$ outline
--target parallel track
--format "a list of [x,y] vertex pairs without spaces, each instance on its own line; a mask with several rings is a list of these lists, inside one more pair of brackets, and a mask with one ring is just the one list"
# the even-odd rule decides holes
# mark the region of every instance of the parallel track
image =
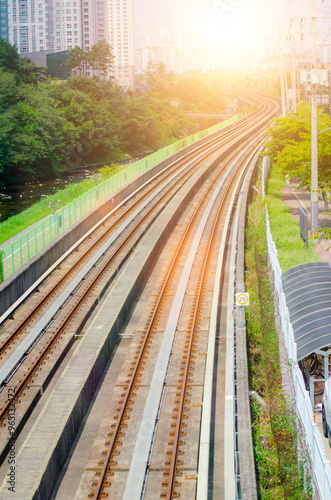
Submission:
[[[216,212],[213,217],[212,227],[209,232],[207,243],[203,242],[204,247],[202,262],[198,262],[200,268],[195,286],[194,300],[189,313],[189,329],[186,342],[185,354],[178,383],[175,403],[177,416],[170,437],[171,450],[167,449],[167,453],[171,458],[166,459],[163,475],[165,478],[162,483],[163,490],[160,497],[169,499],[181,496],[178,491],[180,484],[180,467],[183,463],[178,454],[184,438],[186,425],[183,420],[187,411],[186,405],[189,398],[187,393],[192,383],[192,375],[194,371],[195,346],[199,321],[201,322],[201,304],[204,300],[204,291],[207,279],[206,275],[215,244],[214,240],[219,230],[219,224],[226,202],[239,174],[243,176],[243,169],[248,157],[259,147],[254,144],[245,152],[236,156],[243,156],[229,172],[226,187],[217,203]],[[140,342],[140,348],[135,357],[135,364],[131,369],[130,380],[122,396],[121,407],[116,415],[109,434],[108,450],[105,458],[98,463],[103,465],[102,470],[96,473],[99,479],[94,481],[95,490],[88,495],[96,500],[111,495],[112,483],[110,479],[119,466],[119,456],[125,434],[125,429],[129,426],[139,425],[139,423],[129,422],[133,403],[138,396],[139,382],[145,366],[153,362],[149,353],[156,328],[167,328],[163,323],[160,327],[160,319],[162,312],[166,307],[165,302],[167,298],[167,288],[174,286],[175,276],[180,264],[189,233],[200,214],[201,209],[219,179],[225,183],[224,166],[221,172],[201,198],[188,224],[175,253],[171,264],[153,309],[150,313],[150,320],[143,338]],[[125,490],[123,498],[128,500],[136,489],[139,491],[139,482],[136,473],[132,475],[134,483]],[[146,479],[141,479],[142,487],[142,495],[146,484]],[[146,461],[146,475],[150,465]],[[133,498],[140,498],[139,493]],[[232,158],[228,165],[234,163]],[[226,239],[227,234],[221,236]],[[260,137],[258,144],[262,143]],[[130,481],[130,472],[128,482]]]
[[[276,113],[272,100],[262,98],[260,108],[233,128],[224,132],[204,146],[171,165],[163,175],[158,176],[150,186],[145,186],[140,199],[129,201],[127,209],[121,207],[115,221],[116,212],[109,217],[105,234],[98,233],[95,242],[86,244],[88,248],[81,258],[70,264],[71,268],[48,287],[47,294],[39,300],[0,345],[3,367],[11,358],[9,351],[26,335],[25,331],[34,328],[41,310],[55,302],[68,282],[85,268],[86,262],[100,251],[108,237],[114,234],[132,215],[133,210],[137,212],[125,229],[121,230],[102,257],[96,260],[75,289],[68,299],[55,314],[48,326],[52,326],[52,333],[38,350],[38,341],[48,331],[45,327],[30,347],[23,352],[22,357],[6,376],[2,376],[3,386],[10,383],[15,386],[15,400],[22,400],[26,387],[31,385],[36,373],[47,360],[66,327],[75,320],[76,315],[84,316],[83,324],[89,315],[83,314],[81,308],[100,280],[106,281],[101,290],[109,287],[146,233],[153,225],[166,206],[192,175],[202,168],[206,157],[214,157],[217,150],[225,159],[227,147],[231,150],[230,158],[215,175],[211,184],[204,187],[202,196],[185,230],[163,282],[143,338],[140,343],[134,366],[131,367],[129,381],[121,398],[120,407],[114,418],[115,422],[108,435],[106,457],[101,459],[102,467],[98,472],[90,495],[96,499],[105,497],[111,485],[110,477],[116,464],[114,456],[118,454],[136,395],[144,365],[149,362],[149,352],[154,335],[153,330],[161,321],[168,287],[174,287],[184,254],[190,251],[195,232],[209,199],[214,196],[218,201],[209,208],[210,214],[205,222],[209,232],[207,244],[201,231],[198,247],[203,246],[203,259],[197,252],[198,264],[192,259],[193,278],[187,277],[187,282],[195,281],[194,299],[189,314],[189,329],[176,399],[176,420],[170,441],[171,445],[170,459],[166,460],[165,479],[163,483],[161,497],[176,498],[180,465],[179,455],[183,440],[185,424],[183,420],[187,411],[188,390],[191,386],[190,378],[194,370],[195,345],[198,325],[201,320],[201,313],[208,272],[210,255],[214,253],[215,237],[220,238],[220,220],[224,215],[231,191],[238,178],[246,167],[247,158],[256,147],[255,142],[261,143],[261,130]],[[4,424],[10,407],[14,402],[12,396],[10,401],[2,399],[0,422]],[[142,479],[142,489],[146,488],[150,463],[147,462],[145,475]],[[25,368],[24,360],[32,358],[35,350],[39,352],[29,367]],[[213,195],[214,185],[219,185],[217,194]],[[142,214],[138,213],[141,205],[145,205]],[[245,145],[241,149],[237,146],[241,142]],[[250,134],[250,140],[245,139],[246,134]],[[163,402],[161,397],[159,411]],[[178,320],[183,318],[180,312]]]

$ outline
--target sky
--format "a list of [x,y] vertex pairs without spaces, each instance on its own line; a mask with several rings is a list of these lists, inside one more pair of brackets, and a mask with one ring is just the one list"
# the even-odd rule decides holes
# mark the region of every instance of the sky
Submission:
[[[174,29],[180,27],[189,27],[202,31],[208,44],[217,48],[243,50],[251,50],[260,55],[267,55],[279,48],[279,25],[282,33],[284,45],[290,45],[286,39],[290,33],[296,39],[296,49],[299,51],[311,46],[311,24],[312,0],[134,0],[134,25],[135,31],[154,31],[162,29]],[[330,18],[331,14],[331,0],[316,0],[317,15],[321,17],[318,22],[318,27],[320,42],[324,41],[328,38],[331,44]]]

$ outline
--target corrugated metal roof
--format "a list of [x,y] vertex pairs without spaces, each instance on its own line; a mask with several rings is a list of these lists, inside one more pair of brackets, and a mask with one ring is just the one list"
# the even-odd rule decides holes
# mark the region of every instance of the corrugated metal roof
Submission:
[[294,333],[295,340],[297,344],[297,356],[298,360],[302,359],[317,350],[331,345],[331,268],[329,263],[320,262],[297,266],[285,272],[282,277],[283,287],[289,311]]

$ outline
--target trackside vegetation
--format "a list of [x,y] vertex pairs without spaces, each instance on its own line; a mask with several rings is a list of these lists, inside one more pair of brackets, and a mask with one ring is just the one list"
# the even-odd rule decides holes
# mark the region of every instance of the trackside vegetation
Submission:
[[[311,181],[311,132],[310,104],[303,103],[298,106],[296,114],[289,114],[284,118],[279,118],[276,122],[275,126],[269,128],[268,133],[269,139],[266,145],[266,155],[270,156],[279,169],[279,171],[288,176],[290,180],[296,180],[300,187],[305,187],[310,189]],[[322,109],[318,109],[318,155],[319,191],[323,197],[331,190],[331,121],[328,116]]]
[[307,465],[304,459],[298,459],[297,452],[297,439],[296,416],[290,398],[282,391],[282,380],[279,353],[279,340],[275,324],[275,315],[273,295],[269,272],[264,213],[264,203],[259,195],[255,195],[249,209],[246,233],[246,289],[250,294],[250,305],[246,313],[250,382],[251,387],[263,400],[264,406],[254,401],[252,407],[255,462],[256,466],[259,498],[263,500],[288,499],[302,500],[312,498],[310,484],[307,480]]
[[[0,244],[5,242],[23,230],[42,219],[51,213],[52,207],[48,198],[41,198],[41,200],[20,213],[9,218],[3,222],[0,223]],[[63,207],[73,201],[86,192],[94,187],[97,182],[100,182],[110,177],[126,166],[121,166],[115,163],[108,166],[101,167],[93,178],[89,178],[75,184],[72,184],[63,189],[56,192],[52,197],[55,203],[55,208]]]
[[[111,68],[113,59],[111,48],[98,43],[86,54],[77,53],[77,48],[73,49],[70,62],[75,74],[65,81],[52,80],[48,77],[47,68],[35,65],[29,59],[20,57],[15,47],[0,39],[0,187],[21,182],[55,178],[59,173],[83,166],[108,164],[124,159],[125,155],[135,156],[152,152],[213,124],[196,122],[186,116],[188,112],[224,113],[225,103],[224,92],[221,88],[225,78],[222,73],[205,75],[199,72],[189,75],[175,75],[160,64],[151,67],[145,76],[144,86],[147,90],[134,92],[128,89],[124,89],[111,79],[105,79],[105,71]],[[81,74],[86,56],[94,74],[89,77]]]
[[282,271],[284,272],[291,268],[301,264],[320,261],[320,257],[314,249],[312,239],[309,240],[309,247],[307,251],[304,244],[299,236],[300,233],[298,223],[293,217],[287,204],[284,203],[282,198],[281,189],[286,183],[285,177],[282,171],[277,165],[273,165],[267,185],[267,204],[272,236],[278,251],[278,258]]

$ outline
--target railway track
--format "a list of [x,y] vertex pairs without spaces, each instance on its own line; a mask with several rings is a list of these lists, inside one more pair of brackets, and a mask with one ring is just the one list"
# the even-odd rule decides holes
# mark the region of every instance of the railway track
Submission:
[[[199,436],[195,432],[186,443],[186,418],[192,412],[199,428],[209,327],[214,274],[219,258],[225,263],[227,243],[231,229],[228,213],[233,211],[234,196],[249,165],[248,158],[255,154],[262,140],[262,130],[277,111],[273,100],[263,99],[259,109],[232,130],[228,130],[191,154],[176,162],[104,219],[55,271],[23,305],[4,322],[0,334],[0,381],[2,389],[0,396],[0,420],[4,426],[14,399],[3,390],[11,386],[15,399],[19,430],[67,353],[75,339],[86,332],[92,312],[116,284],[139,248],[175,201],[182,200],[185,206],[181,211],[175,242],[170,243],[172,250],[164,249],[160,257],[167,263],[159,268],[151,298],[148,303],[148,319],[133,338],[127,362],[119,376],[121,392],[112,419],[101,455],[87,475],[92,477],[87,495],[101,499],[111,491],[111,498],[141,497],[152,498],[156,488],[160,497],[173,498],[184,492],[184,498],[194,498],[198,466]],[[128,452],[123,442],[126,435],[136,431],[134,450],[130,440]],[[0,436],[4,459],[6,447],[5,431]],[[180,486],[183,471],[190,471],[184,476],[196,479],[184,480],[186,486]],[[154,451],[164,449],[166,457],[158,453],[154,467]],[[129,477],[123,489],[123,471]],[[124,456],[124,465],[119,464],[116,458]],[[189,463],[181,458],[182,454],[190,457]],[[169,413],[163,409],[173,408],[169,423]],[[139,399],[139,411],[134,410]],[[132,425],[135,431],[125,431]],[[155,424],[150,425],[152,413]],[[137,420],[130,418],[137,412]],[[162,476],[162,481],[156,480],[156,476]]]
[[[180,493],[183,471],[189,471],[189,476],[195,477],[198,471],[198,436],[191,436],[190,447],[196,448],[185,453],[187,421],[193,404],[199,414],[201,410],[204,372],[200,365],[196,372],[197,357],[205,358],[207,325],[201,330],[202,323],[210,320],[210,295],[214,286],[212,269],[216,267],[219,254],[220,240],[224,250],[229,233],[223,230],[224,221],[231,190],[239,175],[245,172],[243,166],[247,161],[247,155],[256,152],[254,141],[252,146],[236,154],[222,169],[203,195],[188,222],[165,277],[161,281],[161,288],[150,311],[144,334],[140,340],[135,355],[128,358],[135,360],[128,372],[127,384],[118,403],[119,407],[104,445],[109,445],[105,459],[101,457],[102,471],[96,471],[97,479],[91,483],[97,488],[92,490],[89,496],[98,499],[107,496],[116,499],[122,479],[110,480],[117,472],[125,470],[125,466],[120,466],[121,449],[126,428],[138,425],[130,416],[135,399],[139,398],[140,380],[143,376],[144,366],[150,367],[156,358],[152,379],[148,382],[150,387],[140,425],[143,440],[139,439],[139,432],[129,471],[125,490],[117,496],[124,499],[140,498],[144,492],[151,499],[157,490],[156,497],[171,499],[177,497],[194,498],[195,494],[189,486]],[[155,470],[162,470],[159,487],[152,481],[152,488],[148,483],[150,471],[154,471],[152,449],[158,448]],[[153,342],[158,330],[164,331],[163,343],[153,351]],[[168,413],[164,417],[161,413],[162,404],[167,396],[167,406],[174,409],[170,421]],[[195,465],[185,464],[185,454],[196,457]],[[146,431],[151,419],[151,413],[156,423]],[[167,432],[159,432],[158,428],[168,428]],[[166,451],[160,460],[161,449]],[[193,396],[192,391],[199,392]],[[174,282],[176,291],[174,295]]]

